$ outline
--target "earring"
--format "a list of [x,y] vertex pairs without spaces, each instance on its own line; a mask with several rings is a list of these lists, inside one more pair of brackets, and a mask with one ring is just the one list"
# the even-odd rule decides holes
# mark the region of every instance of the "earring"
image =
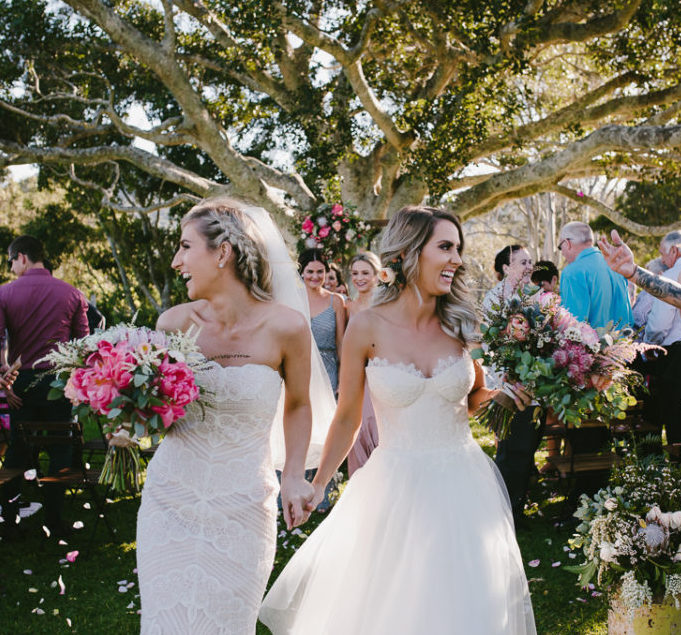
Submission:
[[219,262],[218,267],[222,269],[223,267],[224,269],[224,263],[220,263]]

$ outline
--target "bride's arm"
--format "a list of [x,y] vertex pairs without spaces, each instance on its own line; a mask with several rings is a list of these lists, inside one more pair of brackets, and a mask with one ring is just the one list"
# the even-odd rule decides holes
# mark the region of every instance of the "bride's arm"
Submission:
[[283,420],[286,457],[281,480],[281,490],[282,506],[286,523],[289,529],[304,522],[307,516],[304,511],[307,501],[312,497],[313,489],[305,479],[305,459],[310,441],[311,427],[311,410],[309,393],[311,336],[310,331],[303,317],[294,311],[286,312],[283,316],[280,313],[278,325],[282,330],[282,369],[285,382],[285,394]]
[[361,424],[366,362],[371,335],[369,320],[370,311],[364,311],[354,317],[346,332],[343,347],[340,369],[340,384],[338,405],[326,439],[319,468],[313,482],[315,489],[315,497],[308,506],[307,510],[313,510],[322,499],[326,486],[352,447],[357,432]]
[[482,404],[492,398],[498,391],[490,389],[485,386],[485,376],[482,368],[478,361],[474,361],[475,375],[474,383],[468,396],[468,411],[470,415],[474,414]]

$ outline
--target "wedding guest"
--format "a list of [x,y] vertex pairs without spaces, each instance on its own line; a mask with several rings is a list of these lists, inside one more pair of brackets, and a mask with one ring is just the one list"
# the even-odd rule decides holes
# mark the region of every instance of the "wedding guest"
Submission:
[[301,252],[298,259],[299,267],[307,292],[310,311],[312,332],[318,347],[335,394],[338,389],[338,367],[346,319],[345,312],[345,303],[341,295],[330,292],[323,287],[328,270],[327,259],[321,250],[313,248]]
[[560,287],[562,304],[577,318],[588,323],[593,327],[602,327],[611,322],[618,328],[633,326],[633,317],[627,289],[627,282],[624,277],[613,272],[608,266],[602,254],[594,245],[594,236],[590,227],[585,223],[574,221],[563,226],[560,233],[558,248],[568,264],[562,272]]
[[[645,328],[645,341],[663,346],[668,354],[658,357],[656,366],[657,394],[659,409],[665,427],[668,444],[681,443],[681,310],[658,299],[653,299],[652,305]],[[666,269],[662,275],[666,278],[681,283],[681,231],[672,231],[662,238],[659,249],[662,262]]]
[[349,482],[336,507],[294,554],[264,600],[259,619],[276,635],[356,635],[483,634],[530,635],[536,632],[522,559],[514,535],[506,494],[495,467],[472,437],[467,416],[495,393],[485,388],[483,374],[466,349],[479,339],[476,313],[463,280],[464,237],[458,220],[443,210],[413,206],[394,213],[384,231],[381,246],[381,263],[399,268],[400,275],[378,287],[375,305],[355,315],[349,324],[343,349],[339,402],[324,449],[309,510],[322,498],[325,486],[349,450],[361,421],[362,394],[368,381],[381,433],[381,444]]
[[[89,333],[87,321],[87,301],[82,293],[64,281],[54,278],[44,265],[45,256],[42,243],[32,236],[24,235],[11,242],[8,253],[11,270],[18,278],[0,287],[0,340],[7,338],[8,364],[21,357],[21,368],[12,390],[7,391],[7,398],[11,409],[11,438],[4,465],[8,468],[26,468],[30,462],[26,447],[16,429],[16,422],[62,420],[71,418],[71,403],[64,398],[48,401],[47,397],[53,377],[44,372],[50,368],[47,363],[38,361],[55,348],[57,343],[84,336]],[[63,522],[61,516],[65,488],[54,483],[43,486],[45,522],[52,536],[59,537],[69,533],[69,529]],[[0,499],[6,524],[10,525],[10,532],[15,522],[20,482],[10,482],[3,487]],[[50,458],[48,474],[52,475],[71,464],[71,446],[57,445],[47,448]]]
[[536,262],[530,278],[532,283],[540,287],[544,292],[553,293],[557,293],[558,291],[559,272],[556,266],[552,261],[546,260],[541,260]]
[[337,293],[346,298],[348,294],[347,288],[345,284],[342,271],[339,265],[333,261],[328,263],[329,268],[324,283],[324,288],[333,293]]
[[[654,296],[644,290],[639,292],[632,307],[632,311],[634,322],[634,326],[638,329],[643,329],[640,339],[643,339],[645,327],[647,322],[648,316],[652,307]],[[646,263],[646,269],[656,274],[661,274],[667,269],[660,258],[658,257]]]
[[676,307],[681,309],[681,284],[673,280],[668,279],[645,269],[635,264],[633,253],[629,247],[624,243],[616,230],[612,230],[611,235],[612,244],[605,236],[600,238],[598,243],[605,260],[610,268],[655,297]]
[[[532,415],[532,408],[514,414],[508,438],[498,441],[495,462],[504,480],[510,500],[515,527],[522,530],[525,526],[524,509],[531,476],[536,471],[534,456],[542,438],[544,422],[536,427]],[[533,271],[532,259],[526,247],[516,244],[507,246],[495,255],[494,269],[501,278],[499,283],[486,294],[483,300],[483,309],[485,313],[499,306],[506,300],[515,294],[520,286],[530,283],[530,277]],[[500,387],[503,378],[497,376],[493,369],[487,369],[487,376],[491,386]]]
[[[589,225],[575,220],[563,226],[560,233],[558,248],[568,264],[563,270],[560,283],[561,301],[564,307],[580,320],[587,322],[594,328],[603,327],[611,323],[618,329],[633,326],[633,317],[626,279],[609,268],[602,254],[594,245],[594,235]],[[596,427],[597,428],[575,430],[571,437],[570,452],[599,452],[609,441],[609,429]],[[571,493],[571,503],[575,503],[577,494],[594,486],[593,478],[580,476]]]
[[[367,251],[355,255],[350,262],[350,268],[352,284],[357,291],[357,296],[346,304],[348,320],[372,305],[372,300],[378,281],[378,275],[381,268],[380,260],[374,253]],[[351,477],[355,471],[364,465],[371,454],[378,444],[378,432],[375,415],[367,385],[365,386],[362,413],[362,422],[356,440],[347,456],[348,476]]]

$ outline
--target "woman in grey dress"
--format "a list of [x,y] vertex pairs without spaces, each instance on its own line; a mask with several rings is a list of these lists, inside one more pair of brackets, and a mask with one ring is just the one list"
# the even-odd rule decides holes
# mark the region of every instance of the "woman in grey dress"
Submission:
[[310,310],[312,332],[319,350],[335,394],[338,388],[338,367],[342,340],[345,328],[345,304],[343,298],[338,294],[330,292],[323,287],[328,267],[327,261],[322,251],[318,249],[308,249],[301,253],[298,260],[300,270],[307,292]]

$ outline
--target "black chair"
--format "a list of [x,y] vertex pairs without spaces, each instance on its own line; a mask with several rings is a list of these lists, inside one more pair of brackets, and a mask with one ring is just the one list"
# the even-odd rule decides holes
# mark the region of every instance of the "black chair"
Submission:
[[[75,494],[79,490],[87,492],[96,512],[96,518],[91,534],[88,553],[95,535],[100,519],[104,522],[112,538],[116,538],[115,531],[107,519],[105,511],[105,502],[109,487],[105,488],[103,496],[98,495],[97,490],[102,469],[92,469],[84,462],[84,439],[80,423],[73,420],[63,421],[29,421],[17,422],[18,432],[22,435],[30,456],[34,458],[32,467],[36,470],[36,482],[38,486],[47,485],[62,486]],[[72,457],[71,466],[60,470],[55,474],[43,476],[40,464],[40,453],[50,447],[71,445]]]

